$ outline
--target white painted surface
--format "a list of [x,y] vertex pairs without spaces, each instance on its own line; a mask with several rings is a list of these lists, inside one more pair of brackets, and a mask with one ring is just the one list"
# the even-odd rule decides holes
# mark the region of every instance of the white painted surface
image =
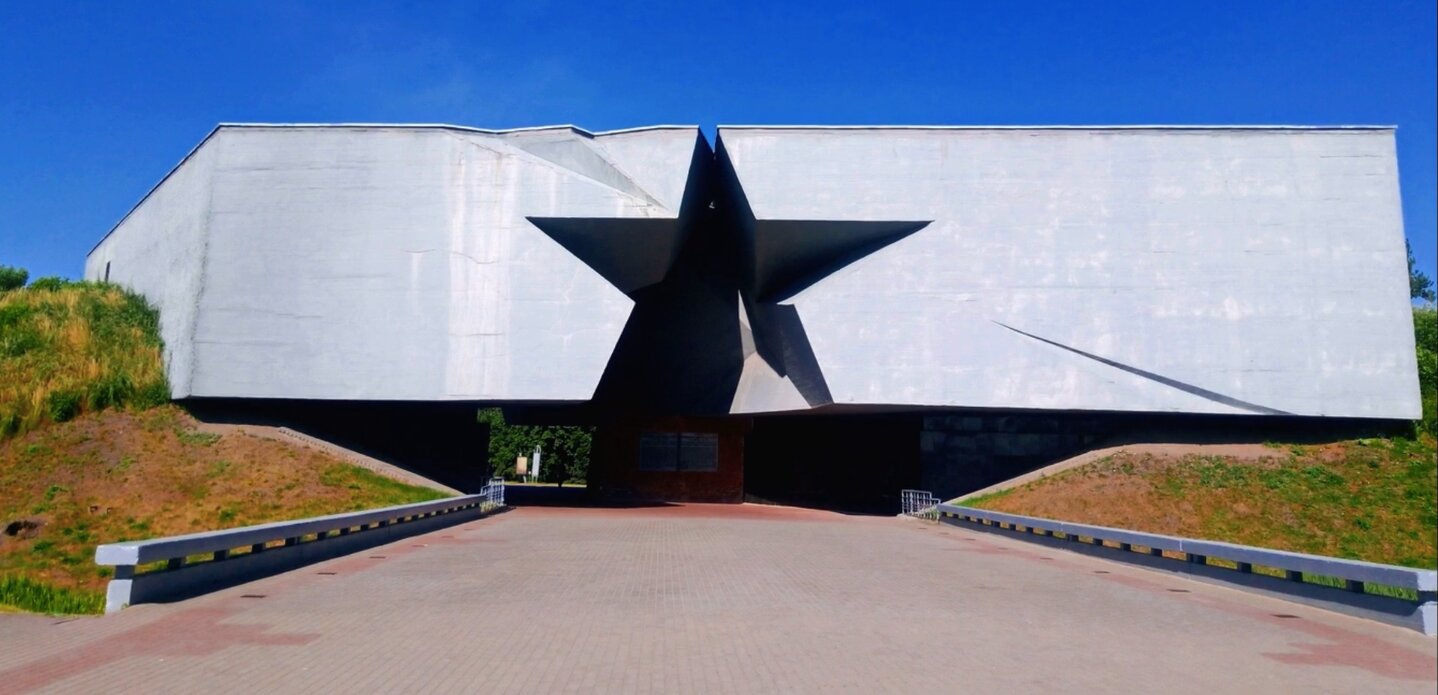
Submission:
[[835,403],[1236,413],[1250,412],[1130,373],[1006,329],[1001,323],[1064,345],[1255,405],[1303,415],[1415,418],[1419,407],[1393,135],[1389,129],[849,129],[761,128],[719,129],[756,218],[811,220],[934,220],[928,227],[829,276],[793,298]]
[[220,148],[215,141],[209,141],[200,147],[123,221],[123,234],[111,234],[99,243],[86,259],[85,279],[104,280],[108,271],[110,280],[127,286],[143,295],[160,309],[160,331],[165,347],[164,352],[172,393],[177,398],[190,396],[194,364],[193,327],[198,315],[196,309],[201,291],[212,176]]
[[487,400],[585,400],[590,397],[630,311],[633,302],[527,221],[526,216],[675,217],[698,133],[694,127],[621,132],[623,170],[610,164],[588,134],[565,128],[498,134],[433,127],[245,127],[222,127],[97,247],[87,261],[86,277],[98,278],[112,258],[111,279],[138,289],[161,308],[174,396],[344,399]]
[[[1280,411],[1304,415],[1413,418],[1419,409],[1392,130],[1384,129],[1097,128],[721,128],[721,135],[757,219],[931,221],[925,228],[822,279],[792,298],[835,404],[1237,413]],[[593,134],[564,126],[504,132],[437,126],[222,126],[96,247],[87,260],[86,278],[112,277],[158,304],[174,396],[413,400],[582,401],[591,397],[632,307],[632,301],[527,221],[526,217],[677,217],[698,136],[695,128],[660,128]],[[791,384],[761,374],[742,383],[735,399],[747,412],[803,407]],[[1045,339],[1161,378],[1139,375],[1056,346]]]

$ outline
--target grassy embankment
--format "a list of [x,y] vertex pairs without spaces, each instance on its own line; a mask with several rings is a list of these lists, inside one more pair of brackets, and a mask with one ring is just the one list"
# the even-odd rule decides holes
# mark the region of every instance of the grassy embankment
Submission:
[[1274,455],[1257,460],[1236,460],[1214,455],[1161,456],[1123,452],[1019,487],[964,501],[966,506],[1172,535],[1219,540],[1263,547],[1417,567],[1438,568],[1438,511],[1434,507],[1438,478],[1433,437],[1426,435],[1416,439],[1360,440],[1324,445],[1269,445]]
[[8,531],[0,537],[0,606],[48,613],[88,613],[100,611],[110,569],[93,564],[94,547],[102,543],[231,527],[433,499],[445,496],[439,491],[401,484],[309,449],[247,435],[204,433],[183,410],[169,405],[155,312],[139,298],[109,285],[37,283],[38,287],[0,292],[0,527]]
[[169,392],[162,366],[157,314],[141,299],[115,287],[87,284],[59,285],[37,282],[38,287],[0,292],[0,437],[9,437],[35,428],[47,422],[65,422],[84,412],[114,407],[150,408],[167,402]]
[[1426,568],[1438,568],[1438,456],[1435,452],[1435,372],[1438,368],[1438,317],[1432,309],[1414,310],[1424,415],[1408,435],[1381,439],[1350,440],[1321,445],[1267,444],[1269,454],[1254,460],[1199,455],[1161,456],[1124,452],[1011,489],[963,501],[966,505],[999,511],[1166,534],[1220,540],[1270,548]]

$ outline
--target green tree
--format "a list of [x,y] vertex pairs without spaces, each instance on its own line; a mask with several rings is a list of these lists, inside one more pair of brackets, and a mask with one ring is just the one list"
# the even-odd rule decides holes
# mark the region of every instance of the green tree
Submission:
[[1435,293],[1434,280],[1430,278],[1421,270],[1416,268],[1414,255],[1411,249],[1411,245],[1405,239],[1405,245],[1407,253],[1407,261],[1410,280],[1410,293],[1412,299],[1419,299],[1429,302],[1435,302]]
[[24,286],[28,280],[29,274],[25,269],[11,266],[0,265],[0,291],[6,291],[20,288]]
[[478,411],[478,421],[489,426],[489,462],[494,475],[508,477],[515,476],[515,459],[520,456],[532,457],[535,448],[539,447],[542,453],[541,481],[554,483],[579,482],[586,480],[592,437],[592,428],[572,426],[529,426],[508,424],[499,408],[488,408]]
[[1419,427],[1431,435],[1438,436],[1438,309],[1430,307],[1413,309],[1414,328],[1423,418]]

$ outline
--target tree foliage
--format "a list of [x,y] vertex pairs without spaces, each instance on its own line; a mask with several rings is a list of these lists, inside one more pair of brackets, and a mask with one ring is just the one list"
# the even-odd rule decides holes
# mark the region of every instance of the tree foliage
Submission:
[[38,291],[55,291],[65,289],[71,287],[81,287],[102,284],[84,281],[72,281],[59,276],[47,276],[38,278],[31,282],[28,289]]
[[1423,414],[1421,429],[1434,436],[1438,436],[1438,309],[1426,307],[1413,309],[1415,339]]
[[1419,299],[1429,302],[1435,302],[1435,291],[1434,280],[1430,278],[1422,271],[1417,268],[1415,258],[1411,249],[1411,245],[1406,240],[1407,261],[1410,279],[1410,294],[1412,299]]
[[506,477],[515,477],[515,460],[520,456],[531,457],[537,445],[541,451],[541,481],[554,483],[581,482],[586,479],[591,447],[592,428],[572,426],[535,426],[513,425],[506,423],[502,411],[496,407],[479,410],[478,421],[489,426],[489,462],[494,475]]
[[25,285],[28,279],[28,271],[22,268],[0,265],[0,291],[6,291],[20,288]]

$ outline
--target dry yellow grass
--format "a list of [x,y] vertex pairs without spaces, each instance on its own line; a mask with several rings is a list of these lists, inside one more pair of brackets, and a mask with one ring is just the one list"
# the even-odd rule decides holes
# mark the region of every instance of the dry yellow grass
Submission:
[[117,406],[151,407],[169,399],[163,367],[156,312],[139,297],[114,286],[89,283],[72,283],[53,288],[27,288],[0,293],[0,438],[35,429],[42,421],[66,421],[84,412]]
[[112,569],[94,564],[95,548],[99,544],[310,517],[443,498],[444,492],[399,483],[304,446],[236,433],[221,436],[198,432],[195,421],[175,405],[138,411],[104,411],[0,441],[0,526],[22,518],[39,524],[34,535],[7,537],[0,533],[0,611],[6,603],[41,612],[78,613],[99,611]]

